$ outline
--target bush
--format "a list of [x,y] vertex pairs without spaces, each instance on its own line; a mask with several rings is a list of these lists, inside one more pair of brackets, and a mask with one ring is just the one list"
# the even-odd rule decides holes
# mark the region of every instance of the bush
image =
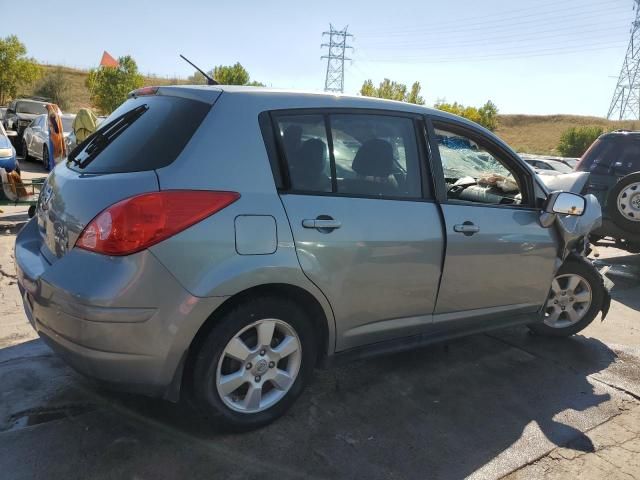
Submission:
[[61,69],[58,68],[45,76],[36,90],[36,95],[48,98],[51,101],[59,106],[62,111],[67,110],[70,105],[70,98],[69,85]]
[[564,131],[561,136],[560,142],[557,148],[561,155],[567,157],[581,157],[590,146],[604,131],[602,127],[592,126],[585,126],[583,127],[572,127]]

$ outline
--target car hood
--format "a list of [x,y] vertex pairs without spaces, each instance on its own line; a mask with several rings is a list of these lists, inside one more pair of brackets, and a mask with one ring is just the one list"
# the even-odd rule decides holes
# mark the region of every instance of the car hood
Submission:
[[17,115],[18,119],[25,120],[32,120],[41,114],[20,113],[16,113],[16,117]]
[[565,191],[579,194],[581,193],[589,178],[589,172],[574,172],[573,173],[554,175],[539,175],[538,177],[550,192],[559,191]]

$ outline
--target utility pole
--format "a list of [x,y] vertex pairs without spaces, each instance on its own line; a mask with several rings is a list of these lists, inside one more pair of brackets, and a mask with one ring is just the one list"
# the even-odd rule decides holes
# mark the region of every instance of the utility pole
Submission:
[[321,47],[328,47],[328,51],[327,55],[322,56],[321,59],[327,59],[327,66],[324,92],[344,92],[344,62],[351,59],[346,57],[345,53],[347,49],[353,49],[352,46],[347,45],[347,41],[348,37],[353,37],[352,34],[347,33],[348,26],[341,30],[336,30],[330,23],[330,30],[323,32],[323,38],[328,35],[329,37],[329,43],[323,43]]
[[607,118],[611,120],[636,119],[640,119],[640,10],[640,0],[634,0],[635,3],[634,8],[636,12],[635,19],[632,24],[631,36],[626,54],[608,113]]

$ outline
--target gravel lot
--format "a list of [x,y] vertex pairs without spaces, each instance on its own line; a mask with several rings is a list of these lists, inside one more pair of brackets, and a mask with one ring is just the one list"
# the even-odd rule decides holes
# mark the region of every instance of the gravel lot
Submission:
[[[35,336],[24,316],[15,281],[12,247],[16,228],[26,217],[26,208],[8,207],[0,216],[0,459],[0,477],[8,479],[42,479],[303,478],[523,478],[640,478],[640,256],[613,250],[600,250],[602,261],[613,266],[614,301],[608,318],[602,323],[598,318],[582,335],[560,341],[531,336],[525,327],[474,336],[445,344],[317,372],[314,382],[286,417],[265,429],[245,435],[221,435],[209,430],[202,420],[182,405],[105,391],[69,369]],[[22,163],[36,174],[38,168]]]

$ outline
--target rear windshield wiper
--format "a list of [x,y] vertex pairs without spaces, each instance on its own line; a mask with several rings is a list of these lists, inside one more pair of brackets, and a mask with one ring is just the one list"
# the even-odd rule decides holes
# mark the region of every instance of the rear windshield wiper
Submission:
[[[68,156],[68,160],[82,169],[88,165],[112,142],[121,134],[143,114],[150,108],[146,105],[140,105],[115,119],[95,132],[80,145]],[[78,160],[78,156],[83,153],[87,155],[83,158]]]

